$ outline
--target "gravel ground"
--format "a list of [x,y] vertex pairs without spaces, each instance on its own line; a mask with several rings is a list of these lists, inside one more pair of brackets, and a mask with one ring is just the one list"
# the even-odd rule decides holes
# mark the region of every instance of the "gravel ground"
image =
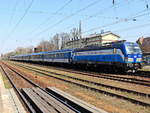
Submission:
[[148,66],[145,66],[141,69],[144,71],[150,71],[150,65],[146,65]]
[[[28,73],[28,77],[36,82],[43,84],[44,87],[48,87],[50,86],[58,88],[79,98],[87,102],[105,110],[112,113],[145,113],[149,113],[150,109],[150,108],[147,108],[133,104],[129,102],[119,99],[102,94],[90,91],[91,90],[87,90],[74,85],[69,84],[59,80],[48,77],[45,77],[41,75],[31,71],[28,71],[25,69],[20,68],[20,70],[24,72],[24,73]],[[78,75],[73,75],[76,76],[80,76]],[[15,65],[14,67],[16,67]],[[64,73],[63,71],[62,73]],[[89,79],[91,79],[90,77]],[[142,89],[144,89],[143,87]],[[108,83],[108,80],[107,81]]]

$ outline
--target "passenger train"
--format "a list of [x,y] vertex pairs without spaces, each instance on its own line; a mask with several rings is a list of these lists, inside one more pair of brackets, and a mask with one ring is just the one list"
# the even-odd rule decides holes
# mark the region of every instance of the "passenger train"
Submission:
[[79,65],[83,64],[84,66],[87,65],[97,66],[100,68],[106,67],[110,67],[114,70],[119,70],[127,72],[130,71],[134,72],[138,69],[142,67],[142,53],[137,43],[122,41],[117,41],[119,42],[115,42],[107,44],[104,46],[94,46],[82,48],[70,49],[59,50],[46,52],[42,52],[29,54],[15,56],[11,56],[9,60],[26,61],[43,62],[56,63],[60,63],[74,65]]

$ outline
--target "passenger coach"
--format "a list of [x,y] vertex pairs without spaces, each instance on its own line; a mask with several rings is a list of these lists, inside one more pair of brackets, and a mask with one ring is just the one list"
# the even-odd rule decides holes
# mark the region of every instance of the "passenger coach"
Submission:
[[9,58],[12,60],[18,60],[27,61],[42,62],[51,62],[66,63],[70,63],[71,55],[71,54],[73,50],[71,49],[66,49],[64,50],[59,50],[46,52],[42,52],[29,54],[24,55],[12,56]]

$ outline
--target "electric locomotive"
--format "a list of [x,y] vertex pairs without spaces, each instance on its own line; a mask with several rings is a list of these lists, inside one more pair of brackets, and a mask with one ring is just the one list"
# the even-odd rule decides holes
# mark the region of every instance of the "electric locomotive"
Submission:
[[96,47],[89,47],[85,48],[75,49],[73,53],[73,62],[76,64],[80,64],[80,63],[84,64],[88,64],[88,65],[92,64],[97,65],[101,65],[103,69],[104,65],[106,66],[104,67],[109,67],[114,70],[125,71],[130,71],[134,72],[138,69],[141,68],[142,58],[142,53],[140,49],[140,48],[137,43],[122,41],[117,41],[119,42],[115,42],[104,45],[106,46]]

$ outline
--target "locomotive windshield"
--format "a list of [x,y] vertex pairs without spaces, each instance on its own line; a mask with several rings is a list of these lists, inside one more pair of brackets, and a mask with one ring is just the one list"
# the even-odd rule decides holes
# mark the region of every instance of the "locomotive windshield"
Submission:
[[142,53],[140,47],[137,45],[131,44],[126,46],[127,52],[129,54],[137,54],[137,53],[141,54]]

